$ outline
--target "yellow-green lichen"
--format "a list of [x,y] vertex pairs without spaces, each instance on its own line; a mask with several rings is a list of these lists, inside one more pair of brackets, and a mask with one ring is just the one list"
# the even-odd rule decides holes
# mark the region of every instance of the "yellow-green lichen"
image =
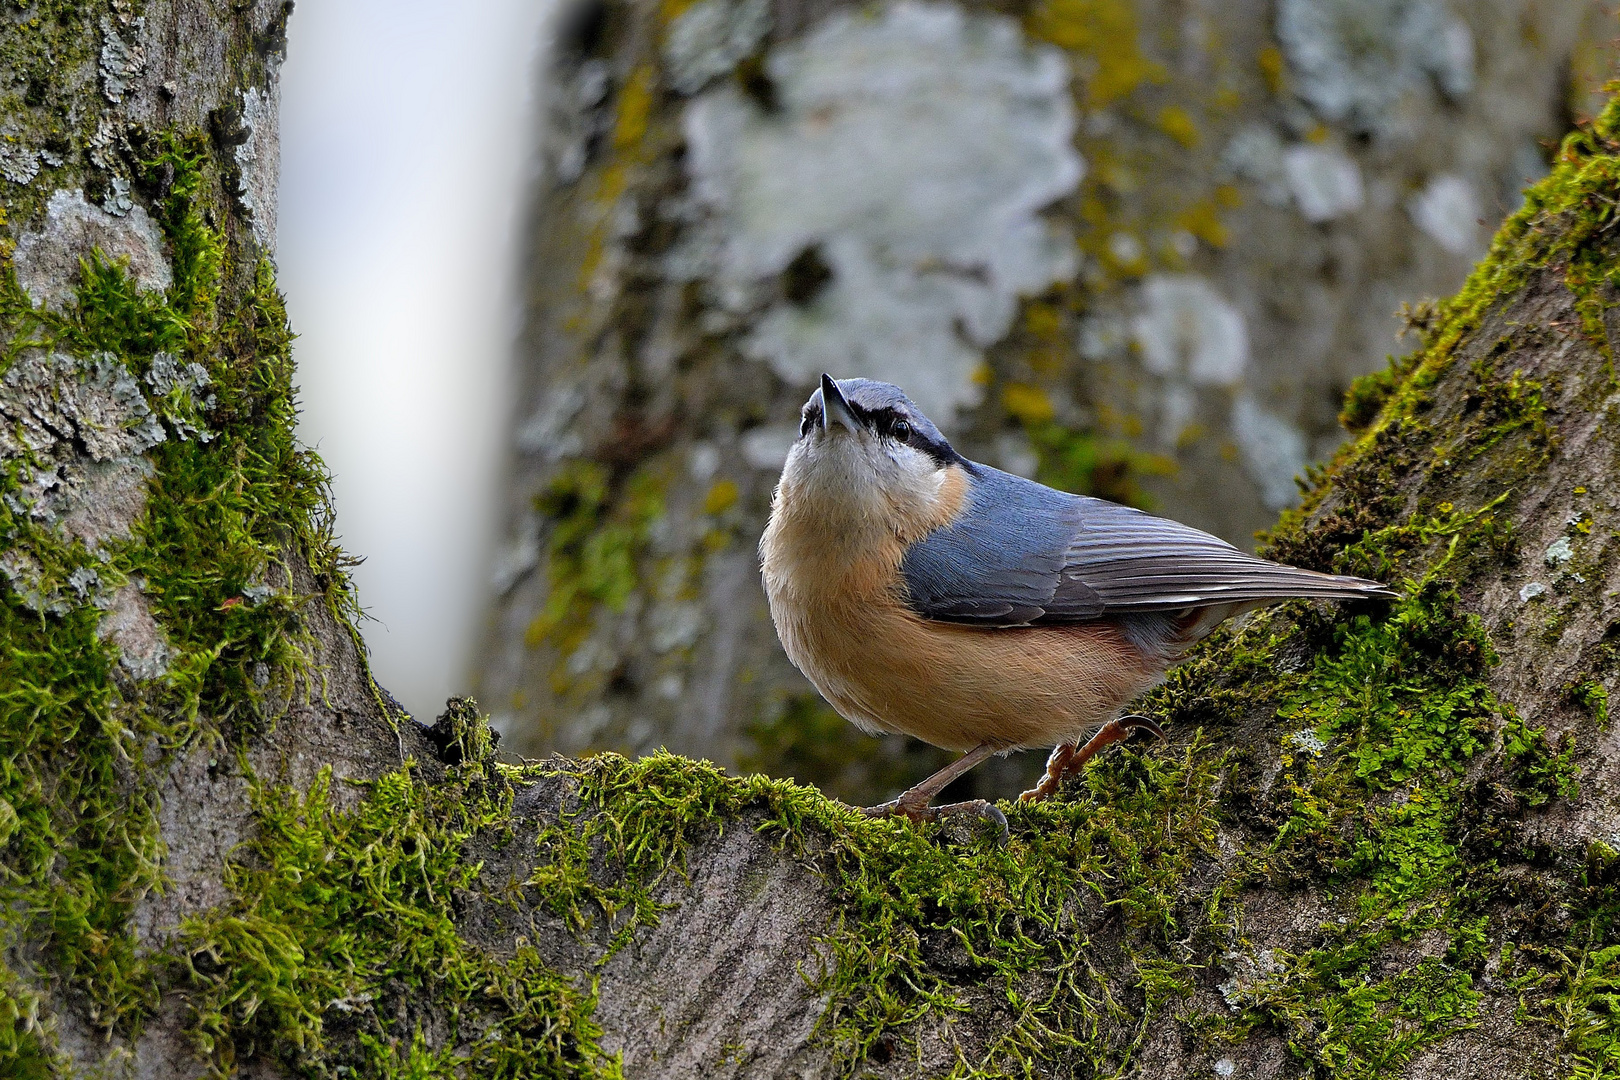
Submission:
[[1087,58],[1095,67],[1086,81],[1086,102],[1093,107],[1105,107],[1126,96],[1144,84],[1164,83],[1169,77],[1163,65],[1144,56],[1140,48],[1136,7],[1127,0],[1046,0],[1035,8],[1026,23],[1030,35]]
[[655,467],[642,468],[624,479],[616,492],[610,471],[599,463],[582,459],[565,465],[534,502],[549,526],[547,573],[549,590],[545,606],[528,628],[525,640],[532,648],[550,642],[565,655],[577,648],[591,630],[593,610],[599,605],[613,611],[622,610],[640,580],[639,565],[652,526],[663,514],[663,484]]

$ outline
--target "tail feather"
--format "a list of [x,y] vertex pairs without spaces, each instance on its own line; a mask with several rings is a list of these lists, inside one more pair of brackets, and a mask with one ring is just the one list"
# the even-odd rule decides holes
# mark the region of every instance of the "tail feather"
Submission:
[[1113,566],[1091,574],[1089,582],[1109,611],[1166,611],[1192,607],[1217,606],[1248,602],[1267,603],[1294,598],[1307,598],[1340,600],[1394,598],[1400,594],[1380,582],[1355,577],[1325,574],[1249,558],[1246,565],[1218,567],[1195,563],[1168,573],[1162,563],[1151,573],[1118,572]]
[[1208,596],[1178,608],[1157,606],[1117,607],[1118,624],[1139,647],[1168,661],[1173,660],[1212,632],[1221,623],[1238,615],[1290,599],[1320,599],[1337,600],[1398,598],[1397,592],[1377,582],[1354,577],[1320,574],[1296,569],[1296,573],[1319,580],[1300,579],[1293,588],[1283,588],[1281,581],[1273,579],[1246,592],[1236,588],[1217,599]]

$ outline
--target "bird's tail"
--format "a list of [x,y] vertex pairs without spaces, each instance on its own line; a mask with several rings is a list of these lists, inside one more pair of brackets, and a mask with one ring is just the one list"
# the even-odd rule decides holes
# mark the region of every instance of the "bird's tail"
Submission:
[[1255,559],[1262,569],[1250,575],[1233,574],[1228,580],[1214,580],[1207,576],[1199,583],[1197,599],[1177,609],[1152,609],[1121,613],[1121,623],[1136,644],[1169,658],[1177,657],[1212,632],[1221,622],[1244,613],[1291,599],[1361,600],[1398,598],[1400,593],[1381,583],[1357,577],[1325,574]]

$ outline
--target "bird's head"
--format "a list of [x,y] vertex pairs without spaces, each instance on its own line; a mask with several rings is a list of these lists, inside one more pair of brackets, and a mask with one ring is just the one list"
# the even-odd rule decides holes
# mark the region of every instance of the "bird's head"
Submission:
[[956,452],[938,429],[897,386],[861,378],[837,380],[824,374],[820,385],[801,410],[800,435],[789,452],[780,491],[800,504],[800,509],[825,516],[829,525],[845,528],[858,524],[877,525],[899,535],[935,527],[942,514],[954,515],[956,506],[944,507],[943,502],[961,503],[967,461]]

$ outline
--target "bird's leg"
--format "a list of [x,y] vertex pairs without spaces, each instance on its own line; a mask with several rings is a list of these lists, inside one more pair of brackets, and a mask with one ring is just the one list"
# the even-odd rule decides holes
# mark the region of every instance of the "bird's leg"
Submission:
[[1007,830],[1005,815],[994,805],[981,799],[935,807],[928,805],[950,782],[975,767],[996,752],[996,747],[984,743],[887,803],[862,809],[863,814],[876,817],[894,815],[904,816],[913,821],[936,820],[941,816],[968,813],[977,815],[999,826],[1004,834]]
[[1073,759],[1078,747],[1072,743],[1064,743],[1055,747],[1050,754],[1044,775],[1035,787],[1022,793],[1019,801],[1039,801],[1053,794],[1066,774],[1069,762]]
[[1062,781],[1071,775],[1078,773],[1092,756],[1113,743],[1127,738],[1132,731],[1138,729],[1148,730],[1161,740],[1167,737],[1157,722],[1141,715],[1130,715],[1113,720],[1106,724],[1078,749],[1072,744],[1062,744],[1055,748],[1050,756],[1045,774],[1035,787],[1022,793],[1019,801],[1029,802],[1040,801],[1055,793]]

